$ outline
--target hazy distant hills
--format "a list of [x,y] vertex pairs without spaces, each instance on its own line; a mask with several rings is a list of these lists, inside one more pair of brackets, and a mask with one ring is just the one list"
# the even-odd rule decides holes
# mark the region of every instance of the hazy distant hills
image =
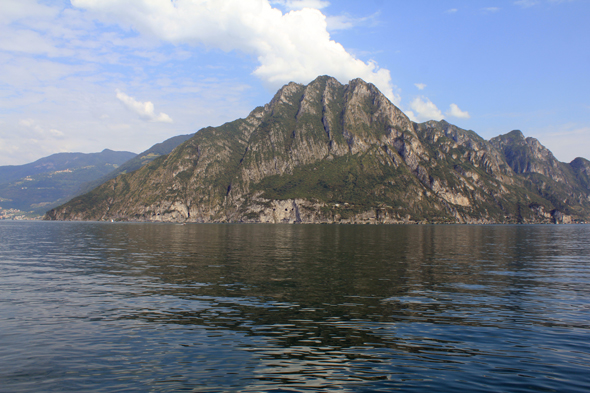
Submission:
[[44,213],[49,209],[67,201],[73,197],[84,193],[109,180],[114,178],[122,173],[132,172],[161,155],[166,155],[182,142],[188,139],[192,135],[180,135],[157,144],[140,154],[114,151],[106,149],[99,153],[59,153],[38,160],[32,163],[18,166],[0,166],[0,207],[7,209],[17,209],[27,212]]
[[168,154],[176,147],[194,135],[192,134],[188,135],[181,135],[170,138],[160,143],[156,144],[147,150],[133,157],[114,170],[96,179],[91,180],[81,185],[75,195],[80,195],[87,192],[109,180],[113,179],[119,175],[132,172],[140,168],[149,162],[160,156]]
[[46,219],[73,220],[121,220],[223,222],[390,223],[415,222],[452,223],[521,223],[580,222],[590,220],[590,162],[580,157],[569,164],[560,162],[534,138],[525,138],[519,130],[486,141],[474,132],[461,129],[444,121],[413,123],[373,85],[357,79],[344,86],[332,77],[320,77],[307,86],[291,83],[280,89],[270,103],[253,110],[247,118],[201,130],[166,156],[161,156],[132,173],[123,174],[47,213]]
[[40,210],[40,213],[45,212],[48,208],[67,201],[78,189],[80,185],[91,179],[95,179],[111,172],[120,165],[135,157],[136,153],[114,151],[106,149],[99,153],[60,153],[49,156],[28,164],[15,166],[0,166],[0,206],[5,209],[13,208],[25,211]]
[[126,152],[119,152],[106,149],[99,153],[92,153],[88,154],[82,153],[57,153],[28,164],[20,165],[0,166],[0,184],[39,174],[75,168],[80,168],[90,166],[115,165],[119,165],[135,157],[136,153]]

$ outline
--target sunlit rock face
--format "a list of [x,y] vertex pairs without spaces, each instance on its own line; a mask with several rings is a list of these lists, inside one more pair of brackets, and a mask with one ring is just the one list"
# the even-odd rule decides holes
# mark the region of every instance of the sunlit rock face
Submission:
[[334,78],[323,76],[306,85],[291,83],[280,89],[269,103],[253,110],[247,118],[201,130],[166,156],[161,157],[132,173],[120,176],[47,213],[46,219],[71,220],[105,220],[195,222],[331,223],[567,223],[590,219],[589,164],[585,159],[578,159],[569,164],[560,163],[540,142],[514,131],[486,142],[474,132],[461,129],[444,121],[414,124],[373,85],[357,79],[344,86]]

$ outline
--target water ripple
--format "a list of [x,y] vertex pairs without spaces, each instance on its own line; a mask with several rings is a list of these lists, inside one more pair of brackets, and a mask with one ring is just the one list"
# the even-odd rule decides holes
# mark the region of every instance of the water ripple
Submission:
[[280,392],[325,391],[344,392],[387,391],[590,391],[590,299],[590,228],[586,226],[394,226],[172,225],[85,223],[30,223],[0,222],[0,391],[175,391]]

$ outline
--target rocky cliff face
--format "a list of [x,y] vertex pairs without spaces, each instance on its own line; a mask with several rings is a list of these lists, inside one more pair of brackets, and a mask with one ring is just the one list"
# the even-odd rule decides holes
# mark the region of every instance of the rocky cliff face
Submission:
[[569,164],[573,171],[578,181],[580,186],[588,192],[590,189],[590,161],[583,158],[578,157]]
[[[541,145],[539,141],[532,137],[525,138],[520,131],[516,130],[494,138],[490,141],[504,156],[506,161],[517,175],[526,180],[527,187],[550,202],[558,212],[565,212],[567,216],[582,217],[587,217],[590,206],[588,179],[588,161],[582,158],[577,158],[569,164],[559,162],[548,149]],[[561,214],[554,212],[556,216],[556,221],[560,221]],[[569,218],[565,217],[566,223]]]
[[[247,118],[202,130],[170,153],[133,173],[120,176],[46,214],[48,219],[71,220],[126,220],[216,222],[396,223],[410,222],[467,223],[533,222],[564,222],[589,219],[588,161],[575,161],[569,165],[560,163],[537,141],[514,132],[487,142],[472,131],[463,130],[446,122],[413,123],[371,84],[357,79],[344,86],[331,77],[321,77],[306,86],[291,83],[283,87],[267,105],[254,109]],[[573,192],[564,202],[561,195],[555,196],[529,174],[543,176],[552,186],[567,184]]]

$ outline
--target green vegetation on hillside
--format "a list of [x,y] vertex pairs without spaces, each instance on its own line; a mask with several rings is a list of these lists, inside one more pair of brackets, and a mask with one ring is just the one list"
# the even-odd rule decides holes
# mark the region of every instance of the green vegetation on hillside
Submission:
[[[266,106],[255,109],[247,118],[203,129],[171,151],[138,169],[106,182],[89,193],[47,213],[48,219],[131,220],[217,222],[308,222],[393,223],[399,222],[534,223],[585,221],[590,219],[590,164],[581,158],[570,164],[559,163],[539,142],[516,131],[486,141],[471,130],[463,130],[444,121],[431,121],[419,124],[413,123],[372,85],[357,79],[345,86],[324,75],[306,86],[292,83],[283,87]],[[139,155],[138,160],[156,156],[148,153]]]

